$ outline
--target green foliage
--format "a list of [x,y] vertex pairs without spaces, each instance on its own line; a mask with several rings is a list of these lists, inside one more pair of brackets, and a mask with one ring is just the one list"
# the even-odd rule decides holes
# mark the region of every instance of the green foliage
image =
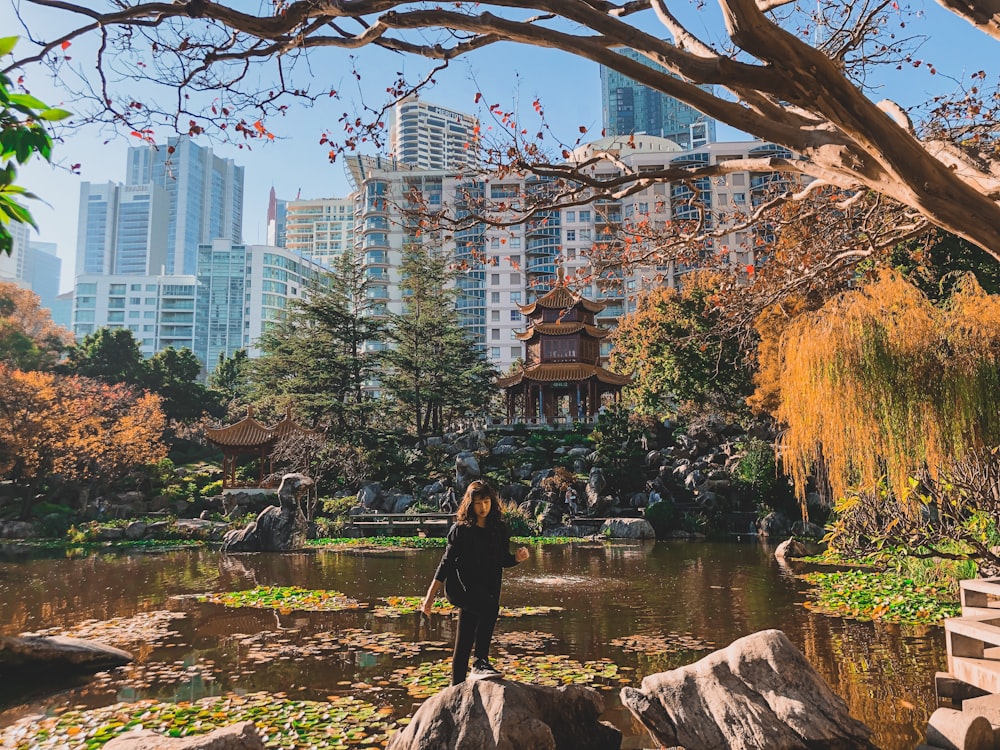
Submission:
[[216,367],[212,372],[208,380],[210,389],[219,394],[218,398],[221,403],[233,406],[245,405],[249,402],[250,386],[250,372],[248,355],[246,349],[238,349],[228,358],[224,352],[220,352],[219,359]]
[[213,497],[222,494],[223,486],[223,482],[221,479],[210,482],[201,488],[200,493],[202,497]]
[[36,524],[42,536],[46,538],[57,538],[64,537],[72,526],[76,516],[75,511],[67,506],[53,503],[43,502],[33,506],[32,515],[37,519]]
[[109,384],[123,383],[142,387],[147,381],[147,370],[138,343],[129,329],[125,328],[114,329],[102,328],[84,337],[82,341],[70,348],[63,368],[66,372],[96,379]]
[[502,517],[507,526],[511,536],[527,536],[538,532],[538,527],[527,511],[523,509],[515,503],[501,500],[500,507]]
[[223,413],[218,397],[198,380],[201,370],[201,363],[190,349],[184,348],[177,350],[170,346],[156,353],[144,365],[146,386],[160,395],[163,400],[163,409],[169,420],[185,423],[189,423],[201,417],[207,412],[218,417]]
[[[29,209],[19,201],[23,198],[37,198],[17,183],[17,166],[25,164],[34,156],[39,156],[47,161],[51,159],[53,141],[44,124],[68,118],[71,114],[64,110],[50,107],[43,102],[26,93],[15,93],[12,81],[5,75],[0,74],[0,253],[12,254],[13,238],[9,227],[11,223],[26,224],[38,229]],[[17,41],[17,36],[0,38],[0,58],[12,53]]]
[[720,324],[717,306],[709,301],[714,290],[695,283],[690,284],[680,293],[664,288],[651,289],[640,297],[636,311],[622,318],[613,336],[614,347],[610,357],[611,369],[632,375],[634,382],[623,391],[626,400],[638,413],[656,416],[673,413],[679,403],[690,402],[699,406],[712,403],[733,413],[745,412],[745,399],[751,391],[750,370],[745,366],[738,340]]
[[347,441],[353,433],[365,430],[373,410],[364,384],[377,376],[378,361],[372,346],[384,340],[381,321],[371,315],[374,302],[366,297],[368,285],[359,258],[344,252],[331,271],[312,287],[308,296],[293,302],[283,318],[268,327],[258,343],[263,355],[249,364],[250,394],[253,399],[274,401],[279,412],[291,408],[307,422],[330,427]]
[[494,381],[495,371],[460,324],[450,283],[455,275],[449,270],[447,257],[417,244],[404,248],[401,270],[406,298],[406,309],[403,314],[391,316],[387,337],[392,346],[383,353],[384,369],[380,376],[382,385],[398,404],[402,421],[419,440],[429,435],[441,435],[447,426],[467,413],[481,413],[495,388]]
[[664,537],[667,532],[676,528],[679,520],[675,506],[669,498],[663,498],[661,501],[645,508],[643,515],[653,528],[658,538]]
[[216,603],[232,608],[249,608],[272,609],[282,611],[320,611],[331,612],[358,609],[364,606],[356,600],[352,599],[337,591],[321,590],[309,590],[294,586],[259,586],[252,589],[203,595],[197,597],[198,601]]
[[636,466],[641,466],[644,459],[645,451],[642,447],[643,427],[639,423],[632,420],[630,411],[622,405],[615,404],[599,416],[597,424],[590,436],[597,453],[597,466],[603,469],[605,477],[610,488],[617,491],[623,496],[643,488],[644,478],[641,472],[636,471]]

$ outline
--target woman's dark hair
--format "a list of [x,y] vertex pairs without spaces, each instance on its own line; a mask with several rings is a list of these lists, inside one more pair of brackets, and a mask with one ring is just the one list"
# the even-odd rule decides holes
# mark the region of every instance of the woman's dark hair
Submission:
[[476,480],[470,483],[460,503],[456,516],[456,522],[461,525],[471,526],[476,525],[477,521],[473,506],[474,500],[488,497],[491,501],[491,508],[486,520],[486,525],[491,528],[503,524],[500,506],[500,496],[496,489],[483,480]]

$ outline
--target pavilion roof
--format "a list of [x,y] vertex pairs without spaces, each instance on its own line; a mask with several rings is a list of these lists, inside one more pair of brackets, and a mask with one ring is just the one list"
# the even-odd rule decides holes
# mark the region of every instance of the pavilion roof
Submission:
[[293,432],[309,432],[309,430],[297,424],[291,417],[289,413],[278,423],[269,427],[262,424],[253,417],[253,411],[251,407],[246,417],[234,424],[217,428],[206,428],[206,438],[217,445],[228,447],[263,447]]
[[583,330],[591,337],[599,339],[611,335],[609,330],[580,322],[558,322],[554,323],[536,323],[523,332],[518,332],[514,335],[521,340],[529,340],[535,335],[560,336],[573,334]]
[[508,388],[519,384],[525,381],[540,382],[578,382],[593,378],[606,384],[624,386],[632,382],[630,377],[612,372],[598,365],[582,363],[539,363],[522,369],[510,376],[498,378],[497,383],[502,388]]

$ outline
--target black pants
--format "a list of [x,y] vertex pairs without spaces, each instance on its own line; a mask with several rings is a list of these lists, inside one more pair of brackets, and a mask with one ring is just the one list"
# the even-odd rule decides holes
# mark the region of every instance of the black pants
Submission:
[[474,651],[476,659],[488,659],[491,640],[499,613],[499,604],[495,603],[482,607],[460,609],[452,663],[452,685],[457,685],[465,680],[468,672],[470,654]]

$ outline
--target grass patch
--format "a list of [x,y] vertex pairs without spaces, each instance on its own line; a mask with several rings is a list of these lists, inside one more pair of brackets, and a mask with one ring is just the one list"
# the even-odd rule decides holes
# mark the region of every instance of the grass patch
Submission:
[[958,601],[948,583],[919,583],[913,579],[891,572],[878,572],[859,570],[849,570],[829,573],[809,573],[802,577],[816,588],[806,606],[815,611],[865,621],[873,620],[905,624],[940,624],[945,617],[957,616],[960,612]]

